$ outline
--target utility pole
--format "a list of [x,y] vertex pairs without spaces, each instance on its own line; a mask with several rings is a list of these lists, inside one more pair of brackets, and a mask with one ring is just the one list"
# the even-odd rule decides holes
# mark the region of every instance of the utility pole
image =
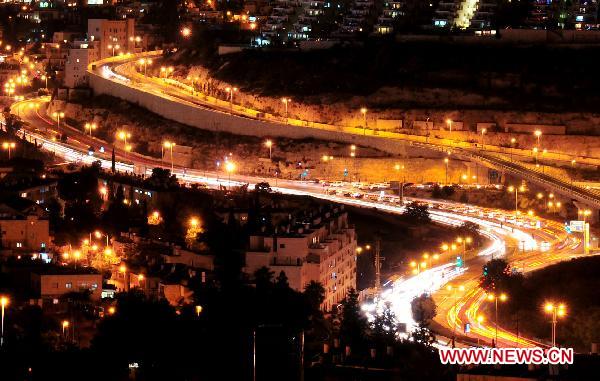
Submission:
[[375,266],[375,289],[378,294],[381,288],[381,262],[384,258],[381,257],[380,247],[380,243],[381,241],[379,236],[375,236],[375,258],[374,262]]

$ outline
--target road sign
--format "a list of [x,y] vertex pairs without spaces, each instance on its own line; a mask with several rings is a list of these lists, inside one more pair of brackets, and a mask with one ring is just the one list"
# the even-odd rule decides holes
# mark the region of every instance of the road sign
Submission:
[[571,220],[569,225],[572,232],[583,232],[584,230],[584,221],[576,220]]

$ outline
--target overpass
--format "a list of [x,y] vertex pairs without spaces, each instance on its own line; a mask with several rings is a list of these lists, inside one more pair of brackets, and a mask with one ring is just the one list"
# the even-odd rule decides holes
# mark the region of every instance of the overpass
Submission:
[[90,77],[90,85],[96,94],[107,94],[139,105],[161,116],[183,124],[207,130],[229,132],[234,134],[264,137],[283,137],[295,139],[312,138],[335,141],[371,147],[394,154],[405,155],[408,149],[420,151],[423,153],[437,151],[441,156],[450,153],[454,155],[526,180],[575,201],[582,207],[593,209],[592,219],[597,221],[600,208],[600,195],[589,189],[576,185],[569,181],[526,166],[503,155],[500,147],[489,146],[484,149],[476,144],[470,142],[385,131],[377,131],[361,127],[335,125],[287,118],[251,109],[202,94],[196,94],[191,87],[172,80],[148,77],[137,72],[135,65],[140,58],[161,56],[163,51],[153,51],[139,54],[113,57],[90,64],[88,70]]

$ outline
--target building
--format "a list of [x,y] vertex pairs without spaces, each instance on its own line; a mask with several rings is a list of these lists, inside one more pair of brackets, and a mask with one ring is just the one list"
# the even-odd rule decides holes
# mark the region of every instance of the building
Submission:
[[133,53],[136,49],[136,39],[134,27],[135,22],[133,18],[127,18],[123,20],[91,19],[88,20],[88,30],[87,35],[89,42],[99,42],[99,58],[101,59],[127,52]]
[[300,291],[304,289],[306,285],[312,281],[320,282],[325,289],[325,300],[322,307],[325,311],[330,310],[342,301],[350,288],[356,288],[356,235],[354,229],[348,225],[348,216],[341,206],[336,206],[329,210],[291,220],[281,224],[271,233],[264,232],[250,236],[250,243],[249,248],[245,255],[245,263],[244,272],[251,276],[257,270],[263,267],[267,267],[277,275],[281,272],[285,273],[291,288]]
[[99,44],[90,44],[86,41],[75,42],[74,47],[71,47],[68,52],[68,56],[65,63],[65,70],[63,83],[65,87],[70,88],[83,87],[87,87],[89,82],[89,76],[87,72],[87,67],[90,63],[100,59],[100,51],[94,46],[99,46]]
[[35,270],[31,275],[32,291],[44,301],[58,299],[68,293],[77,292],[90,291],[90,300],[100,300],[102,292],[102,275],[91,268],[80,268],[57,266],[49,266]]
[[0,243],[2,248],[12,249],[18,251],[46,251],[50,241],[49,232],[49,222],[39,205],[29,200],[19,197],[12,197],[5,197],[0,204]]

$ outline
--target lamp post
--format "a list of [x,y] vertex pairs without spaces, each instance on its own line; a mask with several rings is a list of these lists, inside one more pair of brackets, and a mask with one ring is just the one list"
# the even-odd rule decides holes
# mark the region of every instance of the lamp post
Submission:
[[268,147],[269,151],[269,158],[271,161],[272,157],[272,149],[273,143],[271,139],[265,141],[265,146]]
[[61,325],[62,327],[62,334],[65,339],[66,337],[66,331],[70,324],[71,323],[67,320],[63,320]]
[[[173,174],[174,168],[173,152],[173,148],[176,144],[176,143],[168,141],[166,141],[163,143],[163,147],[169,149],[170,151],[171,169],[171,174]],[[164,157],[164,153],[163,151],[163,155]]]
[[368,111],[366,107],[362,107],[360,110],[360,111],[363,116],[363,135],[366,135],[367,121],[367,111]]
[[450,133],[451,131],[452,133],[452,128],[453,120],[451,119],[446,119],[446,124],[448,125]]
[[540,139],[542,135],[542,131],[540,130],[535,130],[534,135],[537,139],[537,146],[539,149],[540,145]]
[[485,134],[487,131],[486,127],[485,129],[484,127],[481,131],[482,141],[482,150],[486,149],[485,148],[485,142],[484,138]]
[[49,88],[48,87],[48,77],[47,75],[43,75],[42,74],[41,79],[45,81],[45,89]]
[[130,139],[132,134],[124,130],[122,130],[117,133],[117,137],[118,139],[123,141],[124,143],[124,147],[125,151],[129,151],[132,149],[131,148],[127,143],[127,139]]
[[8,158],[10,161],[11,157],[11,151],[16,147],[16,143],[14,142],[4,142],[3,141],[2,146],[3,149],[8,151]]
[[92,131],[96,129],[97,128],[97,124],[95,123],[85,123],[85,129],[89,131],[90,138],[91,136],[92,138]]
[[502,301],[500,302],[505,302],[508,298],[508,296],[504,293],[499,294],[501,295],[496,295],[492,293],[487,296],[488,301],[494,301],[495,303],[495,343],[497,347],[498,345],[498,300]]
[[519,191],[524,193],[525,189],[523,186],[517,187],[513,186],[509,186],[508,189],[508,191],[512,193],[513,191],[515,194],[515,224],[517,220],[518,210],[518,195]]
[[559,318],[563,318],[566,314],[566,306],[562,303],[557,305],[549,302],[545,304],[544,308],[545,312],[551,315],[552,331],[551,329],[552,347],[556,347],[556,326]]
[[226,87],[225,91],[229,94],[230,108],[233,109],[233,94],[238,91],[238,88],[236,87]]
[[4,296],[0,296],[1,316],[1,326],[0,343],[0,347],[2,347],[4,342],[4,327],[5,313],[5,309],[6,305],[8,305],[9,301],[8,297]]
[[285,108],[285,114],[286,122],[287,124],[288,114],[288,105],[291,101],[291,99],[285,97],[281,99],[283,104],[284,104]]
[[53,112],[52,116],[57,119],[57,129],[60,129],[60,124],[61,118],[63,118],[65,117],[65,113],[61,111],[55,111],[57,112]]
[[228,179],[229,187],[231,190],[231,173],[235,171],[236,167],[235,163],[228,161],[225,166],[225,169],[228,174]]
[[413,268],[412,273],[416,275],[423,271],[427,268],[427,264],[424,260],[423,262],[412,261],[409,265]]
[[511,153],[510,157],[512,163],[513,161],[514,150],[516,142],[516,138],[511,138],[510,142],[511,144],[510,153]]

